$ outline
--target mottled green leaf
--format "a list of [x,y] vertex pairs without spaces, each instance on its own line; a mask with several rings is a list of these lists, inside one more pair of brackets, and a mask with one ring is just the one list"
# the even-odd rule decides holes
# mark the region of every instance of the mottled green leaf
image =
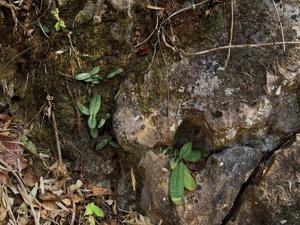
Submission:
[[96,150],[102,150],[109,142],[109,140],[107,139],[103,139],[101,142],[96,145]]
[[99,123],[98,122],[98,127],[99,129],[103,127],[106,121],[105,119],[101,119]]
[[96,128],[97,124],[96,116],[91,114],[88,120],[88,125],[90,129],[92,129]]
[[94,214],[99,217],[101,218],[105,216],[105,215],[102,209],[96,205],[94,205],[93,210]]
[[109,141],[109,145],[110,145],[114,148],[119,148],[119,145],[115,142],[113,141]]
[[89,116],[90,115],[89,110],[89,109],[82,104],[81,103],[77,103],[77,106],[80,112],[85,115]]
[[98,128],[96,127],[92,129],[90,129],[90,133],[93,138],[96,138],[98,135]]
[[185,158],[189,156],[189,155],[192,151],[192,142],[188,142],[184,144],[181,148],[179,152],[179,159]]
[[119,74],[123,72],[123,69],[120,68],[112,72],[107,75],[107,78],[110,79]]
[[186,157],[184,157],[184,159],[189,161],[191,162],[195,162],[205,158],[208,156],[208,151],[204,149],[200,150],[194,150]]
[[[90,110],[89,108],[90,115],[92,115],[97,116],[95,115],[99,112],[101,104],[101,97],[100,95],[96,95],[92,97],[90,104]],[[94,128],[96,126],[95,124]]]
[[178,204],[180,203],[182,198],[183,198],[184,192],[184,165],[182,162],[178,162],[180,163],[171,171],[171,174],[169,184],[169,190],[171,199],[174,204]]
[[196,186],[196,185],[195,181],[190,172],[188,168],[183,164],[184,168],[184,186],[187,190],[191,191],[195,190]]
[[173,158],[170,160],[170,167],[172,170],[175,169],[178,163],[179,162],[175,160],[177,159]]
[[100,70],[100,68],[101,67],[97,66],[95,67],[90,71],[89,72],[90,75],[93,76],[97,74]]
[[88,73],[79,73],[81,74],[77,74],[75,77],[75,79],[80,81],[85,80],[91,77],[92,76]]
[[94,203],[88,203],[88,205],[86,207],[85,211],[84,216],[92,215],[93,213]]

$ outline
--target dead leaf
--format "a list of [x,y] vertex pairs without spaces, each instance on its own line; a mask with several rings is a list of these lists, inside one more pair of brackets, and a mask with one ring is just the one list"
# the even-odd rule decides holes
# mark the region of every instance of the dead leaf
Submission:
[[56,201],[60,199],[58,196],[50,192],[45,192],[44,194],[40,193],[39,194],[39,199],[43,200],[44,201]]
[[41,204],[44,209],[48,211],[56,211],[58,209],[56,204],[54,203],[56,202],[50,201],[43,201],[42,204]]
[[69,188],[70,192],[73,192],[79,190],[82,186],[83,185],[82,181],[78,180],[77,180],[76,184],[72,185],[71,184]]
[[104,194],[106,194],[110,191],[106,188],[105,188],[98,186],[91,186],[90,184],[89,188],[94,196],[100,196]]
[[27,186],[32,187],[36,185],[34,184],[38,182],[38,178],[34,175],[34,173],[32,169],[28,169],[28,170],[26,169],[23,173],[23,177],[24,181]]
[[67,206],[70,206],[71,204],[71,200],[67,198],[63,199],[62,200],[63,204]]
[[13,166],[16,168],[18,168],[18,164],[20,161],[24,161],[22,160],[23,156],[23,148],[14,138],[0,134],[0,159],[6,162],[8,165]]

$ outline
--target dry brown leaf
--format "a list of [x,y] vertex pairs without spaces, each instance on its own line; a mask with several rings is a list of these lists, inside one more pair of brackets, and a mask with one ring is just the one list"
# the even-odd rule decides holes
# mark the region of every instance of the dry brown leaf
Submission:
[[38,178],[36,177],[31,169],[23,171],[23,179],[26,185],[30,187],[36,186],[34,185],[38,182]]
[[71,206],[71,204],[72,204],[70,199],[66,198],[65,198],[63,199],[62,200],[63,204],[67,206]]
[[44,209],[48,211],[56,211],[58,208],[56,204],[54,203],[56,202],[50,201],[43,201],[42,204],[41,204]]
[[22,161],[23,155],[23,148],[14,138],[0,134],[0,159],[6,162],[8,165],[13,166],[16,168],[19,168],[19,162]]
[[75,203],[79,203],[84,201],[84,197],[80,195],[73,195],[72,197],[72,201]]
[[76,184],[72,185],[69,186],[70,193],[71,192],[73,192],[79,190],[82,186],[83,185],[82,181],[78,180],[77,180]]
[[45,192],[44,194],[40,193],[39,194],[39,199],[43,200],[44,201],[54,201],[61,200],[59,199],[61,198],[56,195],[50,192]]
[[96,196],[100,196],[104,194],[106,194],[110,191],[108,189],[98,186],[94,186],[90,185],[89,188],[91,190],[92,194]]
[[0,175],[0,184],[2,184],[7,185],[8,183],[9,178],[8,173],[3,171],[3,173],[1,170]]

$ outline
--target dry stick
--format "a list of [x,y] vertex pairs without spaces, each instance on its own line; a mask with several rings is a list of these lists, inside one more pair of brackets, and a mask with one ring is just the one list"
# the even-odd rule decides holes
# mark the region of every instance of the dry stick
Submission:
[[187,56],[198,55],[203,55],[221,50],[232,49],[249,48],[264,47],[280,45],[286,44],[291,45],[300,45],[300,41],[289,41],[287,42],[283,42],[265,43],[248,44],[232,45],[222,46],[198,52],[186,52],[183,50],[181,50],[182,53]]
[[284,53],[286,51],[285,38],[283,27],[280,17],[276,4],[274,0],[272,0],[273,4],[275,8],[275,9],[278,19],[281,31],[282,38],[283,44],[283,49]]
[[[232,44],[233,35],[234,19],[234,5],[233,0],[231,0],[231,26],[230,35],[229,46],[233,45]],[[224,70],[225,70],[227,66],[230,59],[231,53],[231,49],[228,49],[227,58],[224,65]]]
[[58,155],[59,165],[62,165],[63,164],[61,150],[61,146],[60,144],[58,132],[57,125],[54,113],[54,111],[52,111],[51,114],[51,118],[52,124],[54,131],[55,138],[56,142],[56,146]]

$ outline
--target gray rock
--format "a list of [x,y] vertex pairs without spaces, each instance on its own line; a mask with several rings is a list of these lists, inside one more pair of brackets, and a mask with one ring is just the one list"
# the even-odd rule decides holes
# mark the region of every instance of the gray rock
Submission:
[[294,225],[299,224],[300,218],[300,142],[299,138],[292,146],[281,149],[274,154],[271,159],[269,159],[262,169],[260,181],[253,184],[248,187],[241,199],[241,205],[227,225],[260,225],[264,224],[273,225],[278,225],[282,224],[289,225]]
[[166,224],[189,225],[209,225],[220,224],[231,208],[242,186],[247,180],[253,170],[259,163],[261,156],[260,150],[247,147],[234,147],[212,155],[208,159],[204,169],[195,176],[198,187],[194,192],[186,193],[183,201],[180,205],[176,207],[170,203],[168,192],[168,182],[169,172],[165,167],[167,162],[165,157],[161,155],[154,155],[151,151],[146,154],[143,165],[145,169],[145,175],[146,179],[144,187],[142,200],[144,209],[154,218],[159,221],[161,218]]
[[[234,145],[248,145],[259,148],[263,151],[271,151],[286,135],[297,131],[300,127],[299,94],[298,89],[300,74],[299,48],[287,44],[287,52],[284,54],[281,46],[269,48],[252,48],[232,49],[228,66],[224,69],[224,63],[227,57],[227,51],[221,51],[208,55],[187,58],[177,61],[167,57],[169,67],[164,67],[157,61],[138,83],[130,77],[121,88],[117,101],[117,109],[114,115],[114,128],[118,141],[125,149],[133,151],[138,154],[142,154],[147,150],[159,145],[173,145],[175,137],[180,127],[190,124],[201,136],[205,147],[211,149],[218,149]],[[274,6],[258,0],[252,1],[240,0],[235,2],[234,14],[235,18],[233,43],[238,44],[281,41],[282,39]],[[218,20],[219,27],[209,42],[198,43],[190,41],[186,51],[194,52],[208,48],[212,42],[219,46],[228,44],[228,32],[227,25],[231,18]],[[286,40],[296,40],[296,36],[291,31],[295,25],[289,14],[284,15]],[[189,137],[190,126],[182,135]],[[182,39],[185,38],[182,33],[178,34]],[[292,3],[288,2],[292,8]]]

